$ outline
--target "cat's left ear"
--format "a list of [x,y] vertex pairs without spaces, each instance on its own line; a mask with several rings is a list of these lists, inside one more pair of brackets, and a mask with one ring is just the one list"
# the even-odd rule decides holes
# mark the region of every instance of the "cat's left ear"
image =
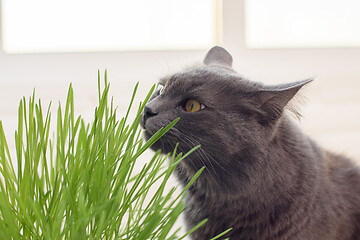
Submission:
[[207,65],[220,65],[232,68],[232,62],[233,60],[231,55],[228,51],[223,48],[219,46],[215,46],[209,50],[204,59],[203,63]]
[[308,79],[300,81],[294,83],[284,84],[268,87],[263,90],[259,91],[257,95],[257,100],[260,101],[260,107],[262,111],[266,112],[266,118],[269,120],[275,120],[281,117],[282,112],[291,99],[293,99],[297,92],[304,86],[314,80],[312,79]]

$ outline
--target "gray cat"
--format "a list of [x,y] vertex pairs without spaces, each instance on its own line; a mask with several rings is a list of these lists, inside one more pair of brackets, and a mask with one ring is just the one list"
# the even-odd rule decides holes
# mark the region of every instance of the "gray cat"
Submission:
[[193,234],[192,238],[197,240],[209,239],[230,228],[234,228],[223,238],[238,239],[279,239],[334,240],[360,239],[360,171],[348,158],[325,151],[302,132],[285,109],[289,109],[290,102],[301,88],[312,80],[307,80],[286,84],[271,86],[246,80],[232,69],[232,56],[222,47],[214,47],[207,54],[202,65],[194,67],[161,79],[159,83],[165,87],[154,94],[144,110],[141,122],[147,139],[160,129],[179,117],[179,121],[166,135],[153,145],[154,150],[160,149],[165,153],[172,152],[176,143],[179,143],[179,151],[186,152],[201,143],[201,148],[179,164],[176,170],[177,177],[184,186],[203,165],[207,167],[189,190],[185,215],[189,229],[207,217],[208,222]]

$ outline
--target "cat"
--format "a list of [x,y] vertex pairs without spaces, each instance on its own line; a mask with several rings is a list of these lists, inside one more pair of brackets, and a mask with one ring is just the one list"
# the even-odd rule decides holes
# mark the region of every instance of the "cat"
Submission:
[[285,84],[271,85],[250,81],[239,75],[232,67],[232,56],[222,47],[216,46],[208,51],[202,64],[162,78],[159,83],[164,89],[155,92],[145,107],[142,116],[141,125],[144,129],[145,138],[149,139],[157,130],[168,125],[171,121],[179,117],[180,119],[174,127],[151,147],[155,150],[161,149],[165,153],[172,153],[177,142],[179,150],[184,153],[198,145],[202,147],[178,164],[175,173],[181,185],[186,185],[199,169],[205,165],[205,169],[189,189],[186,201],[185,220],[190,229],[204,219],[209,220],[190,236],[195,240],[209,239],[232,227],[232,230],[221,237],[233,240],[247,239],[260,240],[265,239],[348,240],[360,239],[360,170],[353,162],[344,156],[333,154],[320,147],[300,130],[289,111],[298,112],[291,105],[299,90],[312,81],[311,79]]

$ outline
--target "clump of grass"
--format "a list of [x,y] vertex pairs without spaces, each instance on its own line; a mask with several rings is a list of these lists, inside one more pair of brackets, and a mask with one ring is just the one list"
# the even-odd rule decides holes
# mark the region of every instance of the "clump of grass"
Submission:
[[[51,114],[49,105],[45,112],[39,99],[36,104],[35,94],[27,101],[24,97],[20,102],[18,114],[18,128],[15,134],[15,157],[10,153],[1,120],[0,128],[0,239],[173,239],[183,239],[187,234],[177,237],[179,229],[174,229],[174,223],[184,209],[182,199],[188,186],[178,195],[173,188],[165,192],[165,186],[176,165],[189,154],[176,154],[176,150],[171,156],[163,156],[157,151],[152,159],[145,164],[139,172],[133,171],[138,157],[173,126],[177,119],[165,128],[160,130],[147,142],[143,142],[139,125],[140,115],[154,88],[154,86],[138,108],[136,118],[128,124],[128,116],[133,103],[137,87],[135,87],[128,111],[119,122],[116,117],[116,109],[108,97],[109,87],[105,73],[105,85],[102,91],[100,85],[100,75],[98,82],[98,105],[95,110],[94,118],[91,123],[87,123],[74,112],[74,92],[70,84],[64,108],[59,105],[56,118],[56,128],[53,134],[50,130]],[[153,186],[158,186],[155,192],[149,190]],[[200,170],[189,185],[200,175]],[[171,159],[169,164],[164,163],[167,158]],[[14,161],[17,165],[14,169]]]

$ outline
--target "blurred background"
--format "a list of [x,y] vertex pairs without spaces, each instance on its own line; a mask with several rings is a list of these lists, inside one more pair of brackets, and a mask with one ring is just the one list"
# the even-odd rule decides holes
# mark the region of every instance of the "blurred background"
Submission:
[[110,92],[119,108],[119,117],[123,116],[128,105],[135,82],[140,83],[137,101],[141,100],[159,77],[179,70],[188,65],[201,62],[207,50],[215,45],[224,46],[233,56],[235,69],[245,77],[270,84],[295,81],[315,76],[315,81],[309,85],[303,93],[307,99],[302,109],[303,117],[300,122],[304,130],[327,149],[347,155],[360,161],[360,14],[360,3],[355,0],[275,0],[271,1],[261,0],[135,0],[131,1],[119,0],[0,0],[1,5],[0,30],[0,118],[3,122],[9,142],[13,145],[14,133],[17,123],[17,107],[21,98],[30,96],[35,88],[37,97],[41,98],[45,106],[52,101],[52,111],[56,110],[59,101],[64,103],[70,82],[74,85],[76,110],[78,114],[90,119],[93,115],[93,109],[97,102],[97,70],[103,75],[106,68],[111,86]]

